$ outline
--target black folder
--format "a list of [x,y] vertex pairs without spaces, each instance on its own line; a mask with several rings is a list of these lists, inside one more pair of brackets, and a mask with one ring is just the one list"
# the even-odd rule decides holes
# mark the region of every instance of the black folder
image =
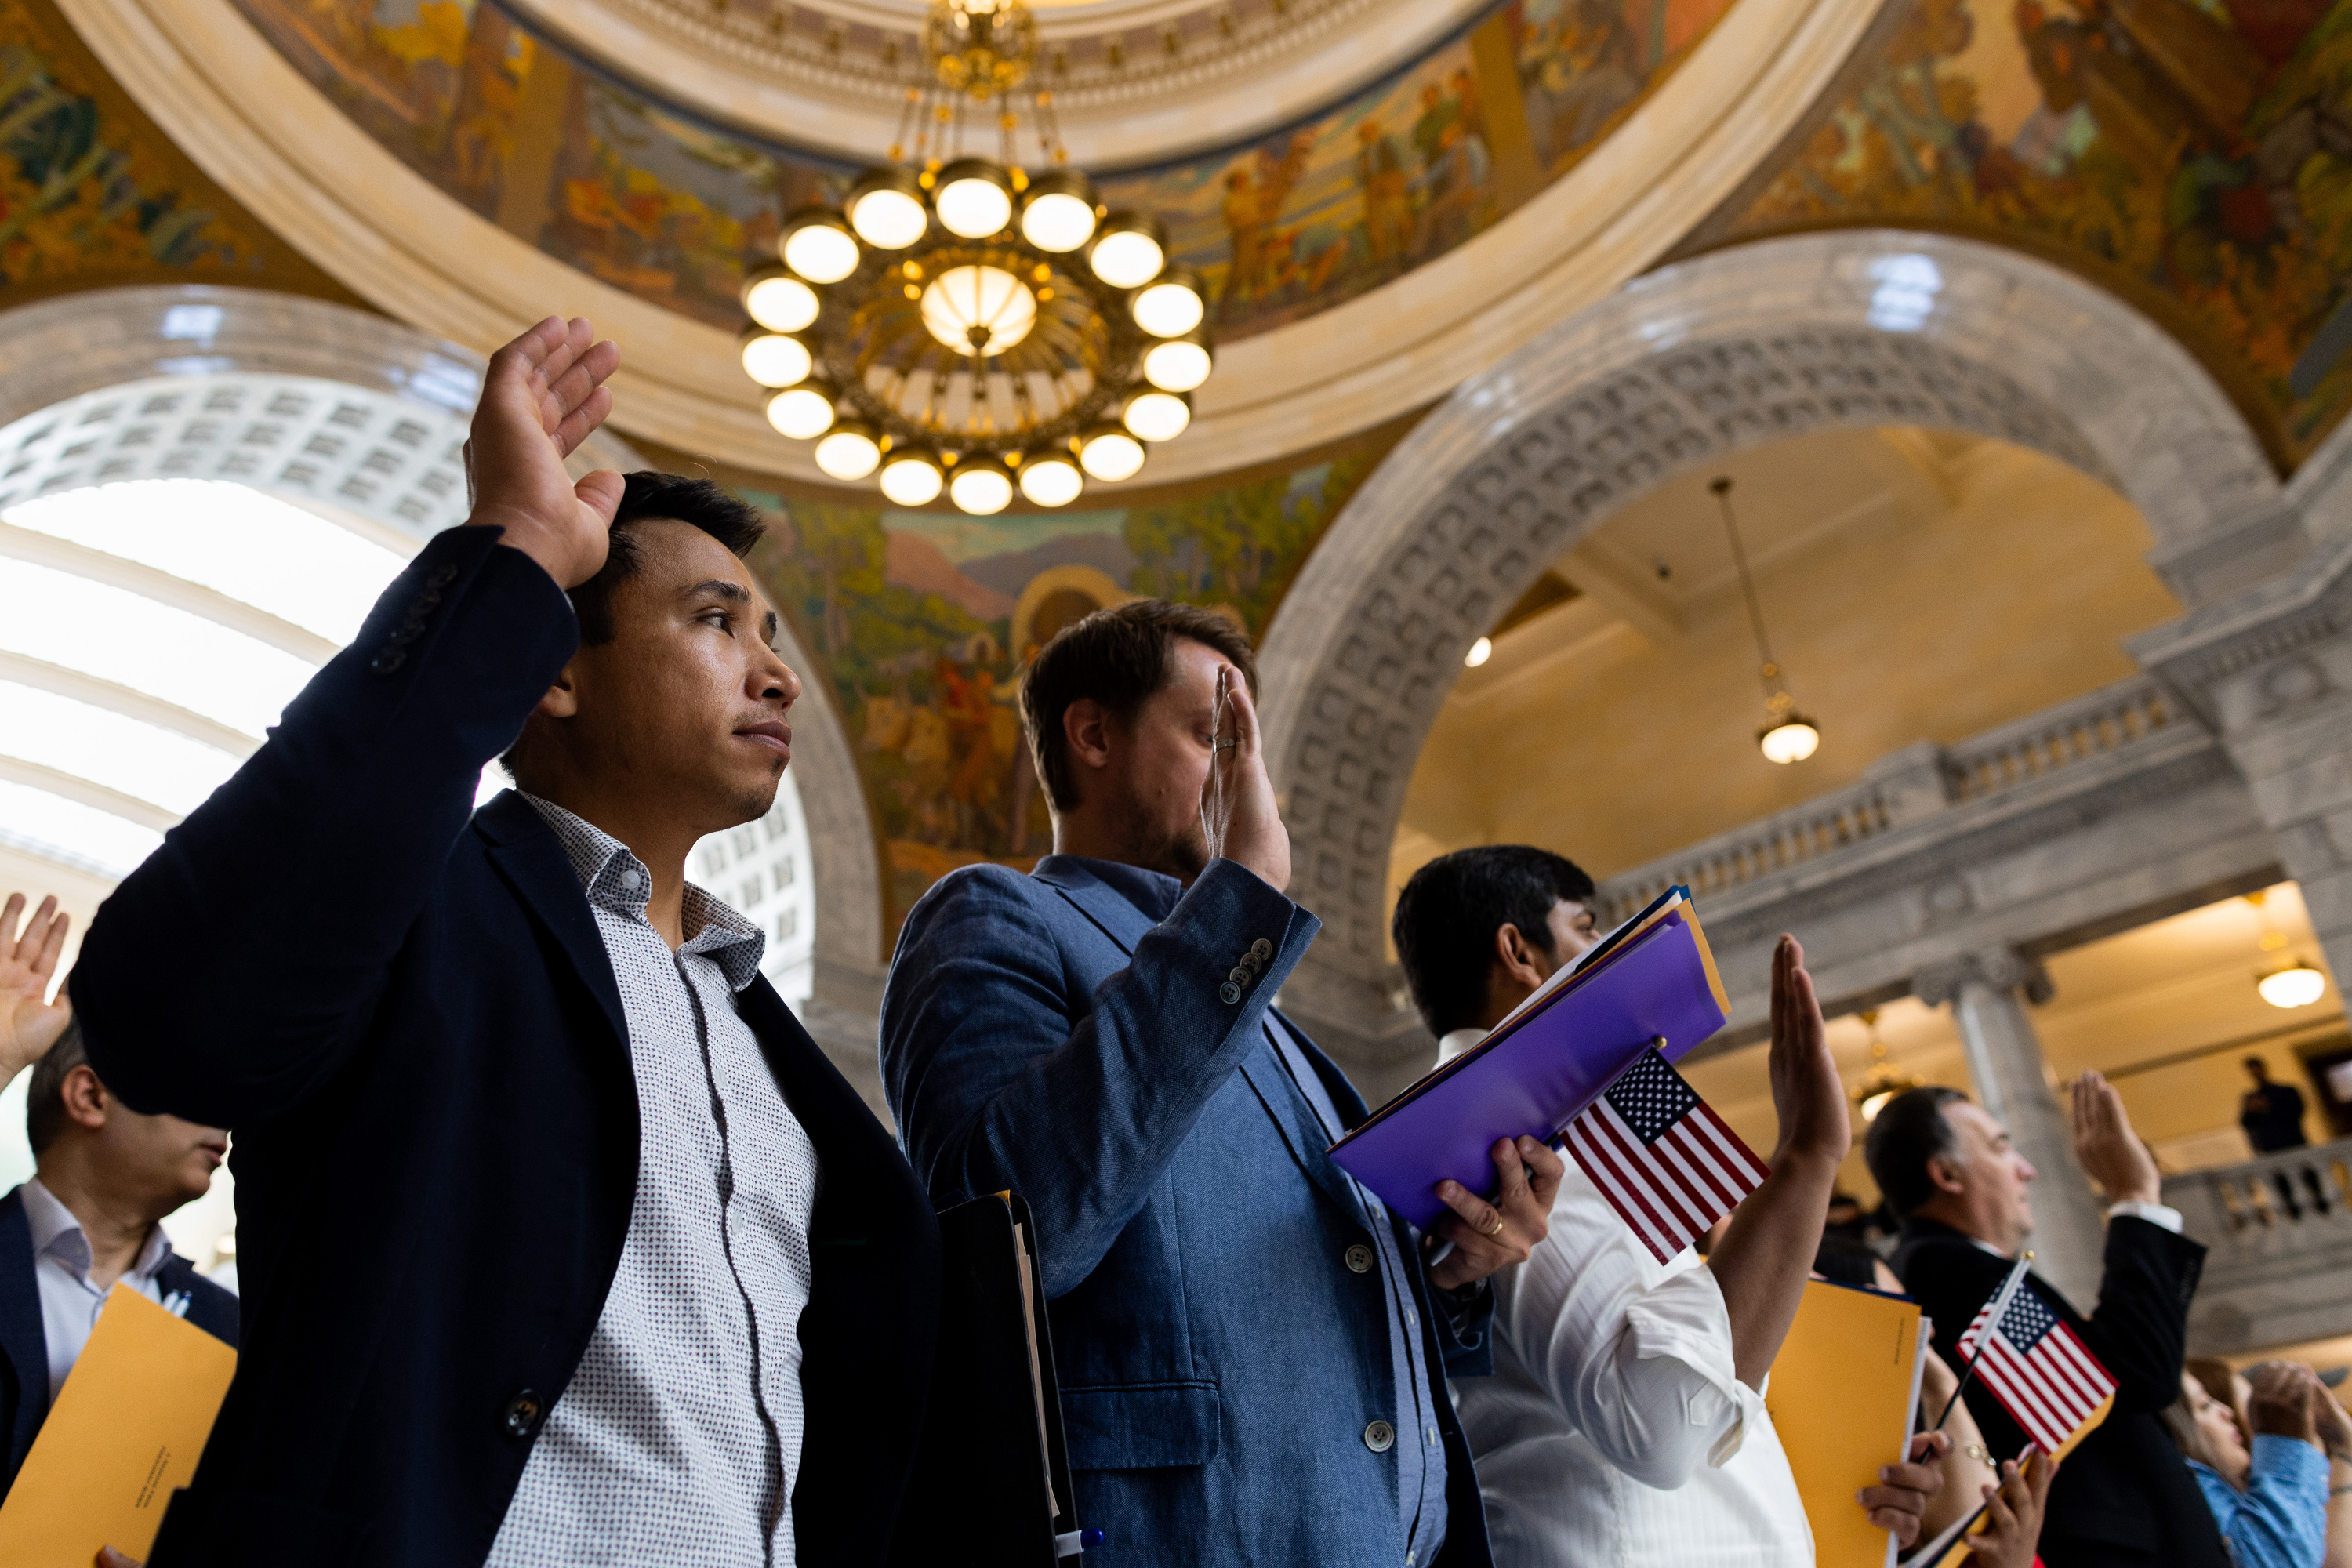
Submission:
[[942,1251],[940,1316],[932,1384],[914,1469],[892,1538],[887,1560],[905,1568],[937,1568],[944,1563],[1003,1564],[1010,1568],[1053,1568],[1057,1562],[1076,1562],[1083,1535],[1076,1513],[1034,1227],[1024,1201],[1008,1191],[949,1207],[940,1215]]

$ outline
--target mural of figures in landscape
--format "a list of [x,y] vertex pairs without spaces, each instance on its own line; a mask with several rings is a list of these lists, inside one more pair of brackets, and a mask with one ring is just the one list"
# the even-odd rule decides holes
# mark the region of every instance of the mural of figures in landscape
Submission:
[[886,858],[889,931],[929,884],[952,868],[988,858],[1025,868],[1050,847],[1047,816],[1013,704],[1022,663],[1060,627],[1099,607],[1141,595],[1178,598],[1213,608],[1258,638],[1301,562],[1344,500],[1402,431],[1391,428],[1300,468],[1185,498],[1097,511],[1008,513],[986,518],[811,501],[736,487],[770,514],[771,531],[752,562],[819,669],[803,674],[828,684],[855,750]]
[[[1703,38],[1732,0],[1507,0],[1417,61],[1303,122],[1214,153],[1100,177],[1107,200],[1156,215],[1171,227],[1176,254],[1209,277],[1216,331],[1234,339],[1344,302],[1465,242],[1529,199],[1612,132]],[[770,261],[782,215],[807,202],[839,199],[858,166],[824,155],[764,142],[664,104],[602,72],[488,0],[236,0],[280,52],[386,148],[481,216],[581,269],[684,314],[728,327],[740,324],[735,289],[744,268]]]
[[90,282],[93,273],[123,282],[164,280],[268,283],[311,291],[332,291],[320,278],[215,188],[126,100],[47,0],[0,0],[0,281],[16,288]]
[[1830,114],[1777,154],[1761,194],[1702,232],[1707,243],[1822,224],[1913,222],[2021,238],[2164,314],[2231,385],[2251,389],[2281,457],[2294,462],[2326,434],[2352,394],[2352,0],[1892,0]]

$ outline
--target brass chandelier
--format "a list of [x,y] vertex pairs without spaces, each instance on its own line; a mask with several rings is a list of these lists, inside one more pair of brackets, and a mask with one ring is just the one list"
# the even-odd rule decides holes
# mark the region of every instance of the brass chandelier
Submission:
[[[1036,33],[1021,0],[935,0],[922,36],[927,78],[909,89],[890,163],[864,172],[839,207],[806,206],[787,217],[777,243],[781,261],[747,276],[740,297],[752,323],[740,340],[743,370],[763,388],[768,422],[786,437],[814,442],[814,461],[832,479],[853,482],[875,475],[891,503],[919,507],[945,492],[958,509],[982,516],[1003,510],[1017,492],[1040,507],[1067,505],[1090,480],[1122,481],[1141,469],[1150,444],[1174,439],[1190,424],[1190,395],[1213,368],[1200,278],[1168,260],[1166,233],[1149,216],[1106,210],[1085,174],[1067,168],[1047,92],[1030,84]],[[1015,161],[1013,95],[1026,88],[1043,168],[1034,173]],[[994,116],[999,158],[965,154],[966,120]]]

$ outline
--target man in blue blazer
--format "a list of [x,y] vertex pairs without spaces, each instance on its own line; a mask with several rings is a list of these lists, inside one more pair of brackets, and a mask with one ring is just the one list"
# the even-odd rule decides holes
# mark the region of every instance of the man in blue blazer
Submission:
[[885,1086],[911,1159],[940,1203],[1010,1186],[1035,1215],[1080,1516],[1105,1532],[1101,1563],[1412,1568],[1488,1562],[1475,1478],[1445,1389],[1446,1372],[1486,1373],[1486,1278],[1540,1239],[1560,1162],[1535,1140],[1497,1142],[1495,1202],[1444,1183],[1443,1237],[1420,1237],[1328,1159],[1328,1145],[1366,1113],[1344,1076],[1270,1004],[1319,923],[1286,897],[1289,849],[1261,757],[1248,643],[1215,615],[1159,601],[1138,601],[1086,617],[1039,652],[1023,684],[1023,714],[1053,816],[1055,850],[1030,875],[979,865],[942,878],[908,915],[880,1021]]
[[[789,758],[788,709],[801,688],[770,646],[775,626],[744,563],[759,520],[712,485],[656,475],[566,477],[561,461],[605,415],[617,351],[552,318],[493,357],[467,448],[473,514],[430,542],[254,754],[100,910],[70,983],[93,1066],[129,1103],[234,1129],[246,1330],[239,1368],[194,1479],[163,1520],[150,1568],[472,1564],[882,1563],[913,1459],[937,1327],[939,1237],[931,1207],[887,1135],[758,973],[758,929],[684,881],[686,854],[699,837],[764,815]],[[480,769],[504,755],[520,787],[473,811]]]
[[[159,1222],[205,1194],[226,1149],[224,1133],[170,1116],[141,1116],[110,1094],[88,1065],[78,1030],[69,1028],[36,1067],[27,1097],[27,1131],[36,1159],[37,1176],[0,1198],[0,1496],[5,1498],[115,1285],[137,1291],[234,1347],[237,1343],[238,1299],[174,1252]],[[8,966],[0,963],[0,1007],[10,999]]]

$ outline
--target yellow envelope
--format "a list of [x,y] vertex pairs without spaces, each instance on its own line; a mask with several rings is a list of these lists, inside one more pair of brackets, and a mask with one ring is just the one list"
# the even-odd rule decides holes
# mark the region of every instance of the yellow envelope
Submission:
[[102,1545],[144,1561],[174,1489],[187,1484],[234,1374],[237,1356],[232,1348],[120,1283],[110,1291],[84,1351],[68,1378],[0,1510],[0,1561],[14,1568],[89,1568]]
[[1772,1366],[1764,1401],[1789,1461],[1813,1534],[1819,1568],[1881,1568],[1894,1560],[1891,1532],[1874,1526],[1854,1497],[1861,1489],[1879,1484],[1879,1468],[1900,1459],[1908,1443],[1921,1373],[1921,1309],[1913,1300],[1819,1280],[1808,1281],[1794,1321]]

